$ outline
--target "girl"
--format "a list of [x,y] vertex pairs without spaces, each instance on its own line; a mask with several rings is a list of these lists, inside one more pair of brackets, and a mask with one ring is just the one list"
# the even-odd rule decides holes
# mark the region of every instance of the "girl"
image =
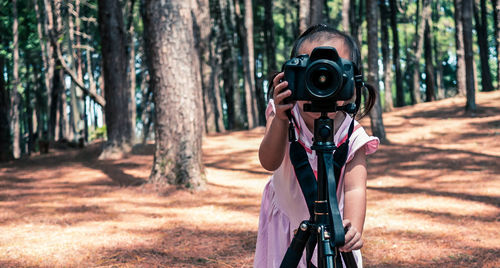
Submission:
[[[254,267],[279,267],[287,249],[293,237],[293,232],[303,220],[309,219],[309,212],[289,158],[288,125],[288,118],[285,111],[290,110],[298,125],[295,130],[300,143],[305,147],[311,167],[316,174],[317,160],[315,152],[311,150],[313,134],[314,119],[320,117],[319,113],[304,112],[303,107],[305,100],[287,104],[283,100],[292,94],[287,87],[287,82],[282,80],[285,74],[279,73],[273,79],[270,85],[271,99],[266,110],[267,121],[265,134],[259,149],[259,158],[262,166],[267,170],[274,172],[266,186],[263,193],[254,263]],[[368,136],[361,126],[355,121],[355,128],[350,138],[347,162],[341,174],[337,190],[337,197],[340,212],[343,217],[343,224],[348,230],[345,235],[345,245],[339,249],[343,251],[353,251],[358,267],[362,267],[361,254],[359,250],[363,245],[362,234],[366,209],[366,155],[373,153],[377,150],[380,141],[375,137]],[[304,54],[310,55],[313,49],[320,46],[335,47],[340,57],[353,61],[359,67],[361,63],[360,53],[355,41],[349,36],[326,25],[315,25],[306,30],[295,42],[291,54],[291,58]],[[349,126],[354,119],[344,112],[328,113],[329,118],[334,119],[334,142],[338,146],[346,136]],[[367,86],[368,94],[363,115],[366,115],[373,106],[375,99],[375,91],[372,86]],[[298,267],[306,267],[306,259],[303,255]],[[311,262],[316,265],[317,260],[316,249]],[[338,105],[345,104],[339,100]]]

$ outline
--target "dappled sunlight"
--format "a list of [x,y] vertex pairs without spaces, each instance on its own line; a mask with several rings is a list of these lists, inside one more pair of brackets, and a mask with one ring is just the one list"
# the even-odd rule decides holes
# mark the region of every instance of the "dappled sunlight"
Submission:
[[[132,154],[123,159],[102,161],[96,160],[101,144],[94,144],[82,150],[55,151],[47,156],[37,155],[29,159],[0,165],[0,266],[86,267],[91,266],[120,267],[155,266],[172,267],[250,267],[253,261],[262,191],[271,173],[261,167],[258,158],[258,148],[264,132],[263,127],[253,130],[210,135],[204,138],[203,149],[207,186],[200,192],[183,191],[171,186],[159,189],[147,183],[153,159],[153,145],[135,146]],[[486,109],[473,118],[453,114],[459,109],[452,106],[462,101],[455,98],[448,100],[399,109],[384,115],[390,144],[382,145],[376,155],[368,157],[367,212],[364,234],[365,245],[363,250],[365,267],[453,267],[464,265],[470,267],[500,267],[500,238],[497,234],[500,217],[500,151],[498,115]],[[496,103],[500,102],[500,92],[478,94],[478,103]],[[361,122],[368,127],[369,119]]]

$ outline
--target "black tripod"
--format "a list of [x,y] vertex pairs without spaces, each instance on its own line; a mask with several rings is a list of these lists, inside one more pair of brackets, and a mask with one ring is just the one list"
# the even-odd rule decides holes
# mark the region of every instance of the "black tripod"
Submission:
[[[357,267],[352,252],[339,252],[338,247],[344,245],[345,241],[345,234],[338,207],[336,193],[338,179],[334,170],[334,166],[339,161],[334,161],[333,155],[333,151],[337,149],[333,140],[334,134],[334,120],[328,117],[326,113],[341,110],[349,112],[356,108],[352,104],[340,107],[334,106],[325,106],[315,103],[303,106],[306,112],[321,112],[321,117],[314,120],[314,141],[312,149],[315,150],[318,157],[317,168],[317,199],[312,202],[310,196],[312,189],[305,190],[303,184],[310,184],[310,181],[306,183],[302,183],[299,177],[299,183],[306,199],[311,216],[310,220],[303,221],[298,228],[281,264],[280,268],[297,267],[307,243],[308,245],[308,263],[312,255],[316,242],[318,246],[317,263],[319,268],[342,267],[341,255],[344,262],[347,267]],[[349,135],[352,133],[353,123],[352,123],[349,131]],[[310,235],[316,235],[316,239]],[[345,164],[345,160],[340,165]]]

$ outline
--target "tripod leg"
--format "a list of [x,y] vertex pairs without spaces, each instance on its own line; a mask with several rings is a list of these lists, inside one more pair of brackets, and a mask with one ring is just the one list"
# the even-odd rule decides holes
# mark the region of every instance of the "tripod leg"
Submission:
[[280,268],[297,267],[303,254],[305,247],[310,235],[310,230],[311,226],[308,221],[303,221],[297,231],[281,263]]

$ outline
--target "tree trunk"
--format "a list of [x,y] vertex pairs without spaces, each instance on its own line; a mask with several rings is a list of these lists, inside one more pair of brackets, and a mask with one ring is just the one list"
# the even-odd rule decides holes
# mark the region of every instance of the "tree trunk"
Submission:
[[396,85],[396,106],[401,107],[405,105],[405,100],[404,93],[402,72],[401,65],[400,54],[399,35],[397,25],[397,5],[396,0],[389,0],[390,8],[390,20],[391,28],[393,39],[393,49],[392,47],[393,55],[393,63],[395,71]]
[[[17,4],[17,0],[12,0],[12,8],[13,22],[12,26],[13,36],[13,50],[12,54],[13,60],[13,68],[12,91],[10,95],[11,111],[10,110],[11,117],[10,115],[11,122],[10,122],[13,133],[13,141],[12,145],[13,151],[13,156],[16,160],[21,157],[21,149],[20,144],[21,140],[20,125],[20,116],[19,112],[20,98],[18,90],[20,82],[19,79],[19,40],[18,23]],[[3,69],[2,74],[3,76]]]
[[439,29],[436,25],[439,23],[439,19],[442,14],[441,9],[441,5],[438,0],[433,7],[432,16],[432,25],[433,23],[432,31],[433,35],[432,39],[434,56],[435,70],[436,99],[445,99],[445,92],[443,86],[443,64],[442,66],[443,58],[443,53],[440,49],[439,45],[438,40],[440,34]]
[[[378,83],[378,44],[378,12],[377,1],[373,0],[366,0],[366,8],[369,13],[367,15],[367,31],[368,53],[368,67],[367,82],[373,86],[378,94],[379,90]],[[381,142],[386,142],[386,136],[382,118],[382,112],[380,98],[377,97],[375,104],[370,114],[372,134],[380,138]]]
[[466,81],[466,102],[465,111],[471,113],[476,113],[475,92],[474,63],[473,54],[473,48],[472,25],[472,18],[473,0],[462,0],[462,18],[463,30],[464,52],[465,65]]
[[[275,27],[273,17],[273,12],[274,8],[273,1],[264,1],[265,16],[264,25],[264,34],[266,46],[267,65],[267,71],[270,72],[277,70],[276,59],[276,48],[275,31]],[[283,9],[286,10],[288,9]]]
[[167,183],[196,189],[202,187],[205,183],[203,177],[201,156],[202,124],[201,96],[202,97],[198,58],[195,52],[194,42],[192,10],[191,1],[164,1],[144,0],[144,11],[143,16],[148,63],[151,78],[150,85],[153,90],[155,105],[155,150],[151,181],[157,184]]
[[357,0],[343,0],[342,3],[342,21],[343,31],[347,33],[350,33],[351,29],[350,24],[351,20],[350,16],[351,12],[350,13],[351,7],[351,2],[355,2]]
[[463,37],[464,39],[463,26],[463,0],[454,0],[455,10],[454,16],[455,22],[455,34],[457,65],[456,71],[457,91],[458,95],[462,96],[466,96],[466,75],[464,53],[464,42]]
[[[8,161],[12,158],[11,141],[11,136],[9,122],[9,109],[10,105],[9,94],[8,94],[3,75],[0,75],[0,148],[2,148],[0,151],[0,162]],[[4,56],[0,54],[0,70],[4,70]],[[0,36],[0,45],[1,43],[2,36]]]
[[[489,63],[489,47],[488,40],[487,17],[486,4],[485,0],[480,0],[480,12],[474,0],[473,5],[473,10],[475,21],[475,27],[477,34],[477,40],[479,48],[479,52],[481,65],[481,81],[482,91],[492,91],[493,89],[491,73]],[[481,14],[479,15],[479,11]]]
[[432,46],[432,38],[430,28],[430,19],[428,19],[425,27],[424,36],[424,43],[425,65],[425,69],[426,77],[425,81],[426,85],[426,102],[435,101],[435,86],[434,67],[432,51],[433,51]]
[[135,45],[135,27],[133,21],[134,12],[135,0],[132,0],[127,2],[128,11],[127,16],[127,35],[126,33],[128,51],[127,55],[128,65],[128,79],[129,93],[130,95],[128,99],[128,113],[130,118],[131,138],[131,142],[133,145],[136,141],[136,137],[135,133],[136,127],[136,119],[137,115],[136,106],[136,69],[135,64],[136,60]]
[[197,50],[200,64],[200,70],[203,94],[204,127],[204,133],[213,133],[217,132],[216,119],[216,112],[214,96],[214,90],[212,81],[213,65],[211,65],[211,50],[213,43],[211,37],[211,32],[213,25],[211,25],[209,0],[196,0],[196,8],[194,8],[195,16],[193,16],[194,22],[194,26],[195,46]]
[[299,34],[303,33],[309,26],[310,24],[310,6],[311,0],[299,0]]
[[106,104],[105,108],[107,132],[107,140],[99,159],[106,159],[121,158],[124,154],[129,152],[132,140],[132,127],[131,119],[128,112],[130,94],[127,79],[126,69],[128,64],[126,49],[126,39],[122,11],[119,0],[99,0],[98,16],[102,55],[105,93]]
[[255,78],[254,55],[253,32],[253,15],[252,0],[245,0],[245,16],[242,15],[239,4],[239,0],[235,0],[235,12],[237,17],[238,33],[240,37],[239,39],[240,49],[242,52],[242,59],[244,79],[245,107],[246,108],[245,113],[247,121],[247,127],[250,129],[257,127],[257,110],[255,88]]
[[419,19],[417,15],[417,24],[421,25],[417,29],[414,41],[414,54],[412,58],[412,62],[411,66],[412,70],[412,100],[413,104],[419,103],[421,102],[420,85],[420,60],[422,55],[423,45],[423,38],[424,32],[428,19],[430,15],[430,0],[422,0],[422,13],[420,21],[422,23],[418,23]]
[[500,90],[500,1],[496,0],[493,0],[493,5],[494,13],[493,11],[494,19],[494,27],[495,39],[496,53],[497,59],[496,57],[497,63],[497,90]]
[[384,95],[385,99],[384,112],[393,111],[392,85],[392,73],[389,43],[389,33],[388,29],[389,17],[390,16],[385,0],[379,3],[380,10],[381,28],[381,39],[383,67],[384,81]]
[[322,23],[324,22],[324,14],[323,16],[325,6],[325,2],[322,0],[310,0],[310,10],[309,23],[308,25],[310,26]]

